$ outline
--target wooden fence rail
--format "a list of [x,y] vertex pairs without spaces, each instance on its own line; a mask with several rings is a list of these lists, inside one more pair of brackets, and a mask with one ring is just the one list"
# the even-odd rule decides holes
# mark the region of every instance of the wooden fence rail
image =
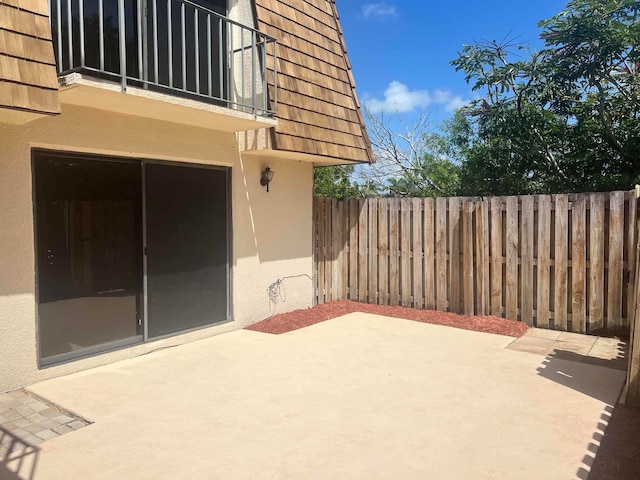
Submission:
[[316,302],[320,304],[341,299],[479,315],[488,314],[519,320],[539,327],[585,333],[605,329],[623,332],[628,329],[635,303],[634,285],[637,237],[637,199],[635,191],[584,194],[495,197],[491,198],[363,199],[341,201],[316,197],[314,205],[314,242]]

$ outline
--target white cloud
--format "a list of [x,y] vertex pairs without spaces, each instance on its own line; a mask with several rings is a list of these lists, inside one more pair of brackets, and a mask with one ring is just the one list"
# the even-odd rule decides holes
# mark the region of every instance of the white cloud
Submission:
[[443,106],[448,111],[452,111],[469,103],[461,97],[448,90],[437,90],[430,92],[427,90],[410,90],[408,86],[398,81],[392,81],[385,91],[383,99],[365,97],[364,102],[367,108],[373,113],[387,112],[402,113],[411,112],[417,110],[424,110],[432,105],[438,105]]
[[379,18],[392,17],[398,15],[395,7],[390,6],[383,2],[379,3],[366,4],[362,8],[362,12],[365,18]]

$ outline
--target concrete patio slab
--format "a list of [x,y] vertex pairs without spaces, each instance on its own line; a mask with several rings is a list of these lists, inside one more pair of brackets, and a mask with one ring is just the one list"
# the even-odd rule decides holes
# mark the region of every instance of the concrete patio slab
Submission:
[[512,350],[536,354],[575,362],[601,366],[621,370],[627,370],[626,343],[616,338],[606,338],[567,332],[554,331],[534,328],[530,328],[525,335],[511,343],[507,348]]
[[553,340],[557,340],[562,332],[553,330],[538,328],[529,328],[524,336],[531,337],[540,338]]
[[358,313],[352,314],[279,336],[242,330],[34,385],[31,391],[91,420],[93,424],[42,443],[32,451],[0,463],[0,472],[35,480],[112,479],[404,479],[557,479],[584,478],[604,427],[603,420],[618,397],[625,372],[508,350],[511,338]]

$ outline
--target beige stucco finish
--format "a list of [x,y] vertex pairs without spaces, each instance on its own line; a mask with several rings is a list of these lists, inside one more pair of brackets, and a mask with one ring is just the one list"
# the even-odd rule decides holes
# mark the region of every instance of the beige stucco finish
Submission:
[[[62,116],[44,117],[24,125],[0,124],[0,392],[32,383],[36,381],[134,356],[161,347],[208,336],[241,327],[267,317],[273,312],[267,294],[267,287],[281,277],[312,273],[312,166],[305,162],[265,158],[260,160],[241,158],[235,134],[147,118],[125,115],[63,103]],[[35,269],[31,163],[31,148],[41,148],[139,158],[227,166],[232,168],[233,262],[232,268],[233,310],[235,321],[224,325],[44,369],[38,369],[36,343]],[[287,301],[277,306],[277,312],[308,307],[312,304],[312,281],[304,276],[286,281]],[[260,171],[268,165],[276,172],[269,194],[259,183]]]
[[[177,479],[182,478],[215,479],[455,479],[564,480],[584,477],[596,446],[605,407],[616,401],[625,373],[602,367],[557,360],[505,349],[511,338],[358,313],[279,336],[239,331],[34,385],[31,390],[96,422],[91,426],[46,442],[24,460],[20,475],[30,475],[32,462],[37,461],[33,480]],[[18,461],[8,461],[7,468],[18,469]]]

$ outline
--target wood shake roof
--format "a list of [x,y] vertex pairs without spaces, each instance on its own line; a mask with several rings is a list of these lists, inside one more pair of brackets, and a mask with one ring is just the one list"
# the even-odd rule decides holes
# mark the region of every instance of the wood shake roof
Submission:
[[[335,0],[255,0],[258,25],[260,30],[276,38],[278,45],[277,69],[278,73],[278,122],[273,139],[275,149],[331,157],[342,160],[362,162],[373,162],[373,156],[356,92],[355,85],[339,20]],[[273,101],[273,74],[269,78],[270,101]],[[273,67],[273,57],[269,57],[269,68]]]
[[0,108],[6,107],[16,109],[51,114],[60,112],[60,105],[58,95],[58,83],[48,15],[48,0],[0,0]]

